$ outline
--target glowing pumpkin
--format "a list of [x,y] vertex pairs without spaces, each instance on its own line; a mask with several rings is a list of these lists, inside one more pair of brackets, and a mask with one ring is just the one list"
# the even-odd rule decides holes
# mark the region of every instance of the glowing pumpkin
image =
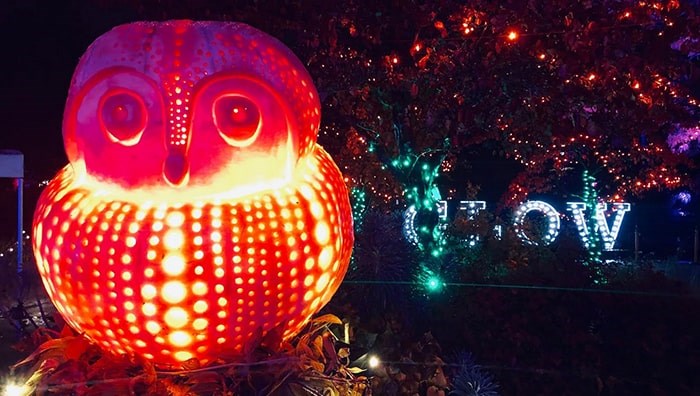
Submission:
[[34,217],[34,252],[46,289],[61,314],[71,326],[110,351],[143,356],[162,366],[175,365],[195,357],[205,364],[216,359],[232,360],[259,330],[280,329],[285,338],[291,337],[333,296],[346,271],[353,241],[350,202],[341,174],[327,153],[315,143],[320,117],[318,95],[306,70],[297,58],[277,40],[249,26],[237,23],[175,21],[160,23],[134,23],[118,27],[98,38],[89,48],[74,73],[64,115],[64,141],[70,164],[58,173],[41,196]]

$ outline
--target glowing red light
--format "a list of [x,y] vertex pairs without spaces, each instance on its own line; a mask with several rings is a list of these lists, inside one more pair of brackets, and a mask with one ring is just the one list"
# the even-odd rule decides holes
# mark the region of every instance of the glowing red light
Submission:
[[[64,140],[70,162],[49,184],[40,198],[34,217],[34,254],[47,292],[69,325],[107,350],[141,356],[163,367],[176,367],[194,357],[204,364],[218,359],[234,360],[259,332],[279,331],[285,339],[293,336],[331,298],[346,272],[353,242],[351,209],[343,177],[329,155],[315,143],[320,116],[318,95],[304,66],[278,41],[246,25],[232,23],[177,21],[160,23],[136,23],[118,27],[95,40],[75,71],[64,115]],[[161,47],[156,58],[142,55],[153,41]]]

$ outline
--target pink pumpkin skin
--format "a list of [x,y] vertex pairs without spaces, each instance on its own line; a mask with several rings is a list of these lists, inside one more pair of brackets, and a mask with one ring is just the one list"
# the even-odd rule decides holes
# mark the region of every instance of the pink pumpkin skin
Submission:
[[320,116],[318,96],[304,67],[280,42],[246,25],[236,23],[173,21],[161,23],[136,23],[118,27],[95,40],[81,60],[72,79],[64,117],[64,141],[70,163],[50,183],[41,196],[34,217],[34,252],[46,289],[67,323],[109,351],[141,356],[164,368],[177,368],[182,362],[196,358],[202,363],[234,360],[259,331],[279,330],[285,339],[291,337],[332,297],[344,277],[352,250],[352,218],[347,189],[339,170],[325,151],[315,143]]
[[[320,103],[311,78],[299,60],[279,41],[249,26],[240,23],[172,21],[161,23],[140,22],[117,27],[97,39],[81,58],[73,77],[64,114],[64,141],[69,161],[74,164],[84,161],[88,173],[94,177],[128,187],[165,184],[162,168],[168,156],[185,157],[190,166],[190,179],[193,184],[208,184],[208,177],[230,164],[237,155],[245,158],[252,150],[245,150],[225,144],[211,122],[212,99],[226,93],[252,97],[257,101],[265,122],[273,132],[259,136],[253,149],[257,154],[279,144],[289,135],[292,163],[311,152],[316,140],[320,119]],[[141,139],[145,144],[115,145],[105,134],[99,118],[99,100],[109,89],[115,87],[129,90],[143,98],[144,112],[149,118]],[[178,145],[184,133],[185,144]]]

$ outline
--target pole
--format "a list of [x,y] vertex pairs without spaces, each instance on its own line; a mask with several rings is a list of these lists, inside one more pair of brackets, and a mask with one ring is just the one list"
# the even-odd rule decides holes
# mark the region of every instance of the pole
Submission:
[[639,226],[635,225],[634,236],[634,261],[637,262],[639,258],[639,234],[638,227]]
[[22,262],[23,254],[23,183],[23,178],[17,178],[17,185],[17,273],[21,275],[23,271],[23,260]]
[[697,227],[696,227],[694,231],[694,243],[693,258],[693,262],[698,264],[698,260],[700,252],[700,232]]

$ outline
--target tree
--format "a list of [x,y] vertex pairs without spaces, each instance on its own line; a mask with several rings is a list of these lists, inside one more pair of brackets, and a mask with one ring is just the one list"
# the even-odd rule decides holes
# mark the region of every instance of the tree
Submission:
[[[331,145],[345,142],[334,150],[352,183],[364,185],[379,199],[390,204],[397,198],[420,211],[432,211],[439,196],[435,191],[439,171],[449,171],[461,152],[468,148],[494,149],[504,157],[518,161],[522,166],[502,200],[508,205],[518,204],[531,193],[548,192],[565,182],[589,190],[588,196],[619,201],[649,190],[674,189],[690,183],[695,163],[668,145],[669,138],[685,131],[696,131],[700,112],[692,88],[698,89],[698,5],[673,1],[647,3],[628,1],[573,2],[501,2],[471,1],[467,6],[449,2],[404,2],[391,5],[395,11],[376,3],[346,9],[339,15],[328,18],[323,25],[329,27],[326,46],[318,48],[308,63],[325,97],[325,129]],[[421,228],[427,253],[439,262],[428,266],[438,272],[444,237],[435,222]],[[595,176],[595,182],[580,183],[582,173]]]
[[[683,131],[697,131],[700,105],[695,96],[699,89],[700,7],[699,2],[610,0],[573,2],[563,0],[494,2],[483,0],[464,2],[441,0],[389,1],[346,0],[340,3],[315,1],[282,0],[267,2],[252,2],[232,8],[226,1],[209,1],[199,7],[171,4],[165,10],[154,5],[131,5],[144,20],[183,17],[245,21],[281,39],[305,62],[321,95],[323,106],[321,142],[331,152],[347,177],[349,185],[366,190],[369,205],[389,208],[411,206],[426,219],[440,197],[438,185],[451,196],[457,192],[448,175],[468,150],[491,151],[497,156],[520,163],[502,201],[507,206],[521,202],[530,193],[548,192],[565,182],[582,188],[580,175],[585,171],[596,177],[594,197],[621,200],[653,189],[674,189],[691,183],[695,162],[677,148],[696,139]],[[435,221],[427,222],[419,229],[421,244],[431,271],[439,273],[444,244],[443,230]],[[115,8],[119,1],[101,0],[99,8]]]

